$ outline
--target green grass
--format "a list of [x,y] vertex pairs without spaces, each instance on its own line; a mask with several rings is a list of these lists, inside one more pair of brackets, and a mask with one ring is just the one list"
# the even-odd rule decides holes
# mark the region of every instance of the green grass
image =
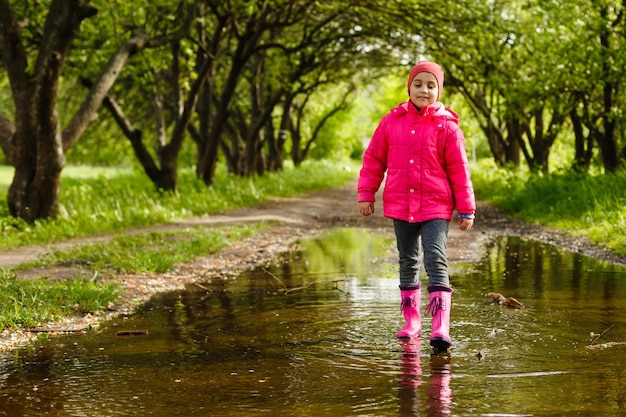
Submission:
[[266,228],[268,224],[262,223],[232,227],[207,228],[199,227],[167,232],[150,232],[133,235],[118,236],[105,243],[88,244],[65,251],[53,251],[35,261],[20,265],[17,269],[28,269],[49,264],[70,263],[84,265],[95,271],[113,270],[119,273],[162,273],[168,271],[177,264],[187,263],[202,255],[212,254],[234,242]]
[[13,167],[0,165],[0,195],[6,196],[10,184],[12,180],[14,171]]
[[27,328],[39,326],[44,323],[58,319],[62,317],[99,311],[105,308],[109,302],[113,302],[118,296],[120,289],[116,284],[104,284],[82,279],[69,280],[50,282],[46,279],[30,280],[17,280],[14,272],[4,270],[0,270],[0,328]]
[[[8,215],[6,197],[14,170],[0,166],[0,250],[31,245],[52,243],[79,237],[113,235],[107,242],[78,246],[66,251],[54,251],[34,262],[17,266],[22,269],[51,264],[76,264],[95,271],[162,273],[179,264],[190,262],[199,256],[214,253],[244,237],[254,235],[268,226],[264,223],[210,228],[191,228],[169,232],[123,233],[128,229],[168,223],[186,218],[205,216],[253,205],[274,197],[284,197],[342,185],[356,176],[356,163],[344,161],[340,163],[324,162],[308,162],[297,168],[288,167],[281,173],[273,173],[257,178],[242,178],[229,176],[222,170],[217,173],[214,186],[208,187],[195,178],[191,171],[181,171],[179,190],[175,193],[158,193],[143,173],[128,170],[81,167],[68,167],[63,171],[58,219],[44,220],[29,224]],[[118,296],[120,288],[75,278],[52,282],[44,278],[37,280],[18,280],[14,271],[0,270],[0,325],[1,329],[38,326],[61,317],[98,311]]]
[[[142,172],[94,170],[91,177],[84,167],[63,170],[58,218],[54,220],[43,220],[30,224],[9,216],[5,194],[0,195],[0,250],[29,245],[50,243],[80,237],[112,233],[131,228],[170,223],[180,219],[221,213],[238,208],[252,206],[273,197],[283,197],[338,186],[355,177],[355,170],[349,171],[343,167],[351,162],[336,163],[330,162],[309,162],[297,168],[288,167],[281,173],[272,173],[258,178],[243,178],[230,176],[223,170],[218,171],[214,186],[207,187],[195,177],[190,169],[179,174],[179,190],[175,193],[159,193]],[[4,185],[0,185],[0,189],[6,189],[10,180],[3,169]]]
[[493,203],[508,215],[531,222],[547,225],[567,231],[574,235],[583,235],[588,237],[593,243],[604,246],[621,255],[626,255],[626,189],[626,172],[599,174],[580,173],[568,170],[547,174],[531,174],[522,169],[504,169],[495,167],[490,161],[483,161],[472,169],[472,177],[478,199]]

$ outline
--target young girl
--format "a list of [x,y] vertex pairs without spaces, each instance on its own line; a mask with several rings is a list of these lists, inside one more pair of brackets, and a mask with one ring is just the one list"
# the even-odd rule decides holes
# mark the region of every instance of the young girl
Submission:
[[419,335],[421,331],[420,305],[421,287],[418,274],[422,261],[428,277],[429,304],[426,311],[433,315],[430,343],[435,353],[446,351],[452,345],[449,330],[452,288],[449,281],[446,250],[448,229],[455,207],[458,213],[458,225],[461,230],[471,230],[474,221],[475,199],[465,147],[464,136],[460,128],[458,115],[438,101],[443,88],[444,76],[442,68],[434,62],[421,61],[411,69],[407,84],[409,100],[399,105],[382,118],[364,155],[358,185],[358,206],[360,213],[366,216],[373,214],[375,209],[375,196],[386,174],[383,201],[384,216],[393,220],[399,254],[399,275],[402,311],[406,324],[396,335],[400,338],[411,338]]

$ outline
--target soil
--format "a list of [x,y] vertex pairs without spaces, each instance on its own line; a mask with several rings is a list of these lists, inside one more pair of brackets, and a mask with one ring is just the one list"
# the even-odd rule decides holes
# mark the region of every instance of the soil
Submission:
[[[115,316],[127,314],[158,292],[178,290],[190,285],[200,285],[201,281],[232,277],[244,271],[270,264],[287,251],[302,237],[315,235],[324,229],[338,227],[355,227],[375,229],[377,233],[393,235],[391,221],[383,217],[381,204],[377,203],[375,215],[364,217],[358,213],[356,201],[356,186],[353,181],[345,186],[296,197],[272,199],[255,207],[231,212],[227,214],[183,220],[179,222],[146,229],[128,230],[129,234],[151,231],[169,231],[195,226],[217,227],[221,225],[263,221],[272,225],[260,234],[243,240],[217,253],[198,258],[192,263],[181,265],[164,274],[116,274],[111,271],[94,271],[83,265],[56,265],[16,272],[18,280],[45,277],[59,279],[85,277],[121,283],[124,289],[121,298],[105,311],[82,317],[71,317],[36,329],[14,330],[5,329],[0,335],[0,352],[24,345],[41,333],[60,334],[86,331]],[[471,231],[460,231],[453,222],[448,237],[448,256],[450,263],[479,261],[483,253],[483,248],[493,237],[501,235],[519,236],[547,243],[601,260],[626,266],[626,256],[620,256],[603,247],[592,244],[583,237],[506,217],[495,207],[478,201],[475,225]],[[0,268],[9,269],[53,250],[61,250],[76,246],[105,241],[111,236],[99,236],[86,239],[78,239],[52,245],[20,248],[0,253]]]

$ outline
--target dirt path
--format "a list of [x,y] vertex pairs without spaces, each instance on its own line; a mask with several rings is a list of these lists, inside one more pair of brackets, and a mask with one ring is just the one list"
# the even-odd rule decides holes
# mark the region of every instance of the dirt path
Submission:
[[[129,234],[150,231],[168,231],[204,225],[208,227],[246,222],[269,221],[277,224],[273,231],[281,235],[280,230],[285,229],[296,234],[294,238],[301,236],[303,231],[342,226],[389,229],[391,225],[390,221],[382,216],[382,206],[377,202],[377,213],[367,218],[360,215],[356,208],[356,184],[352,182],[342,187],[313,193],[306,196],[276,199],[263,203],[256,207],[238,210],[225,215],[218,215],[184,220],[180,222],[154,227],[125,231]],[[474,259],[481,255],[481,247],[487,237],[495,235],[510,235],[526,237],[538,240],[605,261],[626,265],[626,256],[618,256],[606,249],[591,244],[584,238],[572,236],[564,232],[507,218],[496,209],[488,204],[479,202],[475,227],[471,232],[462,232],[451,225],[449,240],[449,256],[452,261],[468,258]],[[107,241],[112,236],[100,236],[61,242],[55,244],[20,248],[0,253],[0,268],[9,269],[55,250],[63,250],[79,245]],[[17,274],[24,276],[43,276],[53,272],[49,268],[38,271],[27,271]]]
[[[276,199],[261,204],[255,208],[243,209],[224,215],[184,220],[180,222],[151,228],[130,230],[125,233],[138,233],[148,231],[169,231],[194,226],[212,227],[227,224],[239,224],[243,222],[270,221],[272,226],[259,235],[244,240],[216,254],[203,257],[161,275],[100,275],[105,279],[123,284],[125,290],[117,305],[111,305],[109,310],[95,316],[75,317],[49,324],[50,328],[72,330],[83,329],[121,314],[126,314],[157,292],[177,290],[204,280],[235,275],[245,270],[269,264],[281,253],[285,252],[301,237],[314,234],[323,229],[335,227],[360,227],[374,229],[381,233],[393,233],[391,222],[382,216],[382,207],[378,202],[374,216],[364,217],[358,213],[356,203],[356,184],[352,182],[343,187],[312,193],[306,196]],[[476,226],[469,232],[459,231],[455,223],[451,225],[448,241],[448,256],[451,263],[462,261],[478,261],[483,254],[483,247],[491,237],[499,235],[512,235],[535,239],[606,261],[626,266],[626,257],[618,256],[603,248],[589,244],[585,239],[574,237],[559,231],[508,219],[493,207],[483,203],[478,203]],[[78,239],[52,245],[21,248],[0,253],[0,268],[10,269],[53,250],[67,249],[73,246],[105,241],[111,236],[102,236],[86,239]],[[83,267],[60,265],[17,272],[19,280],[46,276],[52,278],[93,277],[96,272]],[[0,351],[18,346],[33,338],[36,334],[29,332],[4,330],[0,336]]]
[[[359,214],[356,207],[356,185],[352,182],[343,187],[312,193],[306,196],[275,199],[262,203],[257,207],[243,209],[231,212],[227,215],[219,215],[188,219],[175,223],[153,227],[128,230],[124,233],[133,234],[150,231],[173,231],[194,226],[205,226],[209,227],[246,222],[268,221],[277,225],[272,232],[282,234],[278,231],[285,228],[300,237],[303,231],[342,226],[389,229],[392,223],[382,216],[382,207],[378,207],[375,215],[366,218]],[[19,248],[0,253],[0,268],[12,268],[22,263],[35,260],[39,257],[56,250],[66,250],[76,246],[107,241],[112,236],[96,236],[98,237],[81,238],[54,244]],[[450,239],[454,241],[459,240],[468,244],[476,241],[476,234],[483,234],[484,227],[478,224],[475,232],[464,233],[452,228]],[[18,276],[25,277],[43,276],[47,274],[58,275],[60,270],[68,273],[71,269],[58,266],[55,268],[46,268],[39,270],[18,272]],[[467,256],[472,256],[479,249],[478,244],[464,250],[460,245],[453,245],[450,249],[454,251],[467,251]]]

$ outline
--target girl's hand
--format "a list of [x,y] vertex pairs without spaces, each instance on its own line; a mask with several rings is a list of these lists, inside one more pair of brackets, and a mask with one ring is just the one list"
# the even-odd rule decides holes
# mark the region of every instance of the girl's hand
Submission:
[[358,209],[361,214],[365,216],[368,216],[374,213],[375,209],[374,202],[359,202],[358,205]]
[[473,227],[474,221],[474,219],[464,218],[459,218],[458,221],[458,225],[460,230],[465,230],[465,231],[469,230]]

